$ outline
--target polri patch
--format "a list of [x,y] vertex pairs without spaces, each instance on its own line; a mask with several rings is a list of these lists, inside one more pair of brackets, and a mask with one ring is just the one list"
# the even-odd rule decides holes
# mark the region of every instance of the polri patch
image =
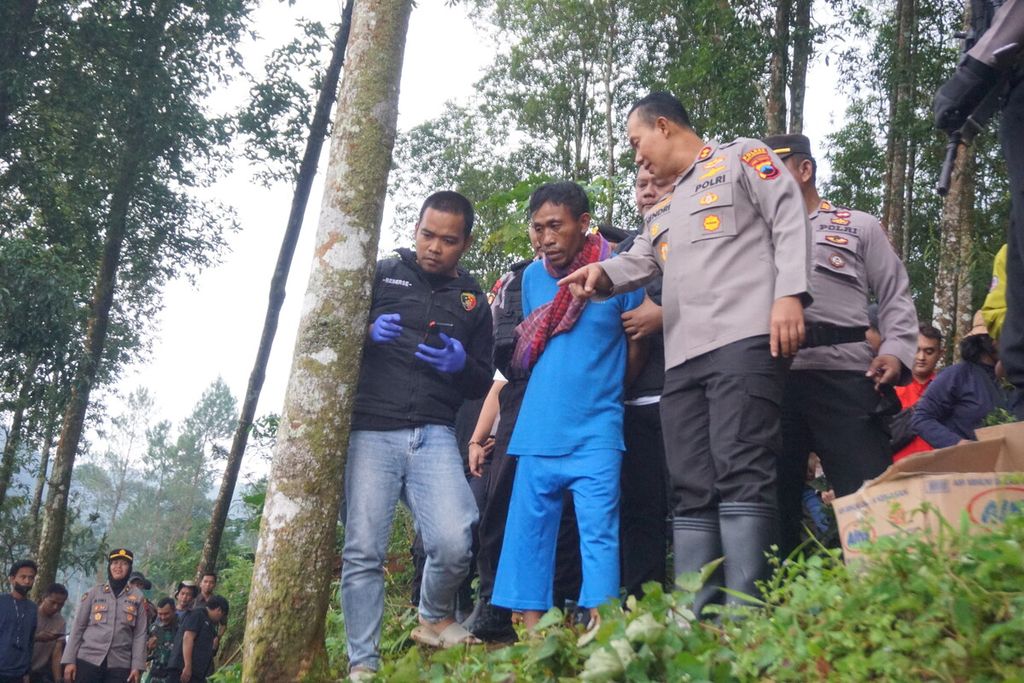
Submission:
[[771,180],[778,177],[781,174],[772,161],[771,157],[766,148],[762,147],[746,152],[742,156],[742,161],[755,170],[760,178],[767,180]]
[[461,293],[460,301],[463,307],[467,312],[473,310],[477,304],[477,298],[474,293],[465,291]]

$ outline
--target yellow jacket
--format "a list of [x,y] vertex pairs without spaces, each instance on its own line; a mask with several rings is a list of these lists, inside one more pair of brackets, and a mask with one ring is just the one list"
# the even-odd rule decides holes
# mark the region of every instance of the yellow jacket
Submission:
[[993,275],[990,288],[982,307],[981,312],[990,335],[994,340],[998,340],[1007,310],[1006,297],[1006,271],[1007,247],[1005,243],[996,254],[993,264]]

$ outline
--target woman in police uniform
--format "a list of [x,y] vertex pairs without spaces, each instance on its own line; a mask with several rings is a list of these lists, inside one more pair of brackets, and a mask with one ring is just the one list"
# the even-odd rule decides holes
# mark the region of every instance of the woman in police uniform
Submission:
[[142,593],[128,583],[133,561],[133,554],[125,548],[118,548],[108,555],[108,580],[86,592],[81,598],[62,660],[65,681],[76,683],[139,683],[145,664],[147,622]]

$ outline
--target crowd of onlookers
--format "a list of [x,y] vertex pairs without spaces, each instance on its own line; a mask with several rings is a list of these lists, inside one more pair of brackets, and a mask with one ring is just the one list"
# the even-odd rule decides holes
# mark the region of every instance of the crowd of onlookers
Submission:
[[193,581],[180,581],[173,597],[160,597],[154,605],[146,595],[154,586],[140,571],[132,571],[134,557],[130,550],[117,548],[108,555],[106,579],[82,594],[69,625],[61,614],[70,593],[64,585],[55,582],[40,593],[38,606],[28,597],[35,583],[37,565],[31,560],[19,560],[9,570],[11,592],[0,596],[0,683],[199,683],[205,682],[214,669],[214,660],[228,615],[228,601],[215,593],[217,574],[204,572],[198,585]]

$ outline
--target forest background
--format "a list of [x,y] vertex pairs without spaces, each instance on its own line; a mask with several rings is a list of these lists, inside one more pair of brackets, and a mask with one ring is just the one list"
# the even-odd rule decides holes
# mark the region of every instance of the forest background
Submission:
[[[78,591],[96,577],[104,547],[127,544],[139,554],[139,566],[165,591],[206,563],[238,579],[236,603],[245,601],[267,465],[246,465],[251,476],[240,488],[222,481],[243,391],[214,376],[190,413],[172,420],[156,409],[167,383],[136,389],[132,369],[154,357],[167,290],[194,281],[223,259],[242,215],[221,197],[219,182],[242,169],[253,197],[294,185],[342,10],[319,22],[301,19],[308,6],[263,1],[295,27],[292,38],[273,43],[256,35],[257,0],[93,0],[89,2],[18,0],[0,8],[0,429],[0,561],[31,555],[42,563],[41,583],[59,577]],[[822,195],[881,217],[909,272],[920,318],[933,321],[953,340],[966,329],[988,286],[992,257],[1004,239],[1008,210],[1006,174],[992,134],[984,135],[961,161],[945,202],[933,190],[946,141],[931,126],[930,97],[955,65],[966,7],[950,0],[875,2],[788,0],[577,1],[479,0],[429,9],[443,12],[426,45],[469,43],[488,56],[475,84],[428,119],[401,130],[389,183],[389,247],[407,242],[421,197],[442,186],[461,190],[480,212],[475,245],[465,263],[485,285],[527,251],[524,208],[530,190],[545,179],[572,178],[589,188],[597,220],[629,228],[639,222],[630,198],[634,167],[623,134],[624,114],[633,100],[653,88],[671,89],[686,101],[698,132],[717,139],[806,131],[822,160]],[[174,321],[196,339],[225,337],[237,311],[258,319],[264,293],[259,287],[223,304],[224,318]],[[278,423],[270,404],[249,430],[249,462],[269,458]],[[810,99],[837,102],[841,112],[834,125],[804,120]],[[411,76],[408,63],[403,88],[447,89],[446,71]],[[826,63],[835,79],[809,82],[811,66]],[[233,503],[234,515],[217,520],[213,508]],[[175,373],[196,382],[187,356]],[[261,237],[276,243],[278,234],[265,219]],[[231,351],[247,357],[256,337]]]

